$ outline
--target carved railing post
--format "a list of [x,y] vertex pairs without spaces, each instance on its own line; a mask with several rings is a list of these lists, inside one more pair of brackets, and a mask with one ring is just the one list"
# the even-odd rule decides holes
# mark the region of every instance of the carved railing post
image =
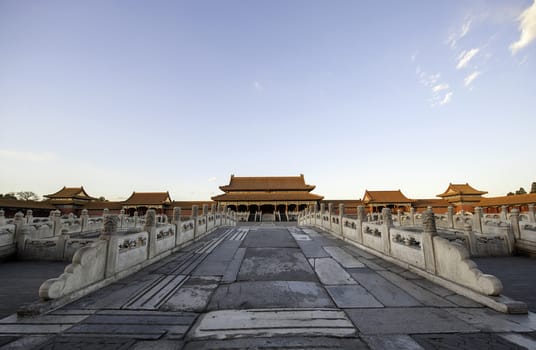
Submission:
[[519,240],[520,238],[519,213],[520,215],[519,209],[515,208],[511,210],[510,215],[510,221],[513,235],[514,235],[515,240]]
[[501,208],[500,219],[503,221],[507,221],[508,219],[508,207],[506,205],[502,205]]
[[481,207],[476,207],[474,208],[473,221],[473,231],[477,232],[478,233],[482,233],[482,221],[483,211]]
[[144,230],[148,232],[148,258],[150,259],[156,255],[156,242],[157,238],[156,231],[156,212],[153,208],[146,211]]
[[536,204],[529,204],[528,207],[528,212],[529,222],[533,223],[536,222],[535,205]]
[[176,230],[175,244],[177,247],[180,243],[182,238],[181,237],[182,233],[181,216],[181,208],[179,207],[174,207],[173,212],[173,218],[172,222],[175,226]]
[[194,238],[197,237],[198,229],[198,224],[199,206],[197,205],[193,205],[192,208],[192,214],[191,216],[194,222]]
[[447,222],[448,228],[454,229],[454,207],[449,205],[447,209]]
[[5,225],[6,221],[5,217],[5,213],[3,209],[0,209],[0,226],[1,226]]
[[392,213],[390,209],[388,208],[383,208],[382,211],[383,222],[382,227],[382,237],[383,249],[386,254],[390,255],[390,247],[391,249],[390,240],[390,230],[393,226]]
[[397,209],[397,217],[398,225],[401,226],[402,226],[402,211],[401,209]]
[[105,217],[109,215],[109,210],[108,208],[104,208],[103,211],[103,217]]
[[120,210],[119,219],[119,228],[122,229],[124,228],[125,224],[125,210],[123,209]]
[[63,226],[61,220],[61,213],[59,210],[55,210],[53,216],[53,235],[56,236],[57,236],[61,234],[62,226]]
[[26,213],[25,219],[26,223],[31,224],[33,220],[33,211],[30,209],[28,209]]
[[477,256],[478,252],[476,236],[471,225],[468,224],[464,224],[463,229],[468,241],[469,249],[470,252],[472,256]]
[[20,211],[15,214],[14,219],[15,232],[14,233],[14,241],[15,241],[17,245],[17,249],[19,254],[24,250],[24,227],[25,223],[24,214]]
[[101,232],[100,239],[108,241],[107,248],[106,264],[105,275],[107,277],[113,276],[116,272],[119,249],[117,229],[119,218],[115,215],[106,215],[104,218],[103,227]]
[[137,210],[136,211],[135,210],[133,214],[134,220],[134,227],[137,227],[139,222],[139,214]]
[[416,216],[415,208],[411,207],[410,210],[410,218],[411,226],[415,226],[415,214]]
[[81,232],[83,232],[87,229],[88,221],[89,218],[88,211],[87,209],[83,209],[81,212],[80,218],[81,224]]
[[340,203],[339,206],[339,228],[340,232],[337,232],[342,236],[344,231],[343,228],[344,227],[343,222],[344,213],[345,207],[343,203]]
[[423,238],[422,247],[424,255],[425,265],[426,270],[434,274],[436,273],[435,254],[433,237],[437,236],[437,232],[434,212],[430,210],[426,210],[422,215],[423,229]]

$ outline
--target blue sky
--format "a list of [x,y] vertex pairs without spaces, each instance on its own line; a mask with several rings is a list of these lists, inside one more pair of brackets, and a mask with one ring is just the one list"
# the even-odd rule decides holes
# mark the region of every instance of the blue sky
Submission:
[[0,0],[0,193],[28,190],[44,195],[64,186],[84,186],[91,195],[121,200],[134,191],[169,191],[175,200],[203,200],[220,193],[218,186],[228,183],[230,174],[249,176],[305,175],[306,182],[317,185],[315,192],[329,198],[359,199],[366,189],[400,189],[411,198],[430,198],[445,190],[449,182],[469,184],[498,196],[536,181],[534,155],[536,71],[536,0],[484,1],[237,1],[36,1]]

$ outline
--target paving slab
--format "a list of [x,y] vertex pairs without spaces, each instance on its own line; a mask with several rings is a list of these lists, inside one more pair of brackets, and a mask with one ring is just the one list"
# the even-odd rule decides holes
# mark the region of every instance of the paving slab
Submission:
[[483,349],[506,350],[527,349],[515,344],[495,334],[484,333],[466,334],[460,334],[421,334],[411,336],[425,349],[451,349],[468,350]]
[[377,273],[408,293],[416,299],[423,304],[427,306],[442,307],[455,307],[456,305],[441,297],[413,283],[413,280],[407,280],[390,271],[378,271]]
[[420,279],[412,279],[411,282],[441,297],[445,297],[456,294],[454,292],[441,286],[426,279],[422,278]]
[[358,285],[338,285],[336,286],[327,286],[325,287],[328,292],[331,296],[339,308],[368,308],[383,307],[383,305],[362,287]]
[[160,310],[183,311],[201,312],[205,310],[209,300],[212,294],[217,287],[220,280],[220,277],[210,276],[199,276],[195,277],[192,277],[179,288],[160,308]]
[[423,306],[420,302],[400,288],[396,286],[384,278],[374,271],[367,269],[353,269],[348,271],[354,279],[365,288],[380,302],[384,305],[390,307],[394,307]]
[[163,313],[155,314],[150,312],[126,313],[116,313],[101,313],[90,316],[82,322],[73,326],[64,333],[68,335],[99,337],[125,337],[133,339],[158,339],[167,333],[184,335],[196,318],[195,314],[191,314],[185,313],[181,314],[173,313],[161,314]]
[[36,349],[37,346],[44,343],[53,337],[49,335],[47,336],[35,336],[31,335],[33,336],[16,337],[16,339],[11,342],[4,344],[0,348],[2,350],[10,350],[31,349]]
[[158,339],[160,340],[146,341],[138,341],[128,350],[156,350],[154,349],[161,350],[179,350],[183,349],[184,342],[180,340],[176,340]]
[[480,307],[484,307],[484,306],[472,300],[460,295],[456,294],[448,296],[446,296],[445,299],[459,306],[464,307],[476,308]]
[[280,281],[317,281],[315,274],[299,248],[247,248],[238,276],[237,280],[242,281],[275,280]]
[[353,257],[353,256],[342,249],[342,248],[334,246],[324,246],[323,249],[344,268],[361,268],[365,265]]
[[356,257],[360,258],[369,259],[373,259],[377,257],[353,245],[349,244],[348,244],[343,247],[343,249],[344,249],[348,252]]
[[221,283],[231,283],[236,281],[238,274],[246,252],[246,248],[238,248],[236,252],[228,266],[221,280]]
[[354,350],[368,350],[367,345],[361,340],[357,338],[337,338],[313,336],[315,337],[280,337],[258,338],[243,338],[224,340],[216,340],[194,341],[187,343],[183,350],[193,350],[236,349],[309,349],[322,350],[327,349]]
[[185,275],[169,275],[165,276],[162,276],[147,288],[143,290],[124,304],[123,308],[130,309],[156,310],[164,303],[165,303],[170,296],[185,283],[189,277]]
[[313,262],[315,271],[318,277],[323,284],[328,285],[337,285],[354,284],[358,284],[334,259],[330,258],[316,258]]
[[439,333],[442,332],[446,333],[461,332],[478,332],[479,329],[461,320],[448,312],[444,309],[424,307],[416,307],[414,308],[388,308],[366,309],[345,309],[346,313],[357,327],[361,333],[370,335],[387,334]]
[[205,259],[202,261],[192,273],[192,275],[223,276],[235,253],[240,246],[242,242],[239,240],[229,240],[221,242],[219,246]]
[[230,284],[220,284],[213,295],[208,306],[208,310],[237,309],[280,307],[289,307],[293,308],[300,307],[333,307],[334,305],[331,299],[325,290],[319,283],[314,282],[292,281],[255,281],[253,282],[238,282]]
[[248,336],[262,336],[266,337],[275,336],[314,336],[347,337],[355,335],[356,329],[347,317],[344,312],[334,309],[313,309],[309,310],[299,309],[255,309],[253,310],[227,310],[215,311],[202,315],[187,335],[187,339],[223,339]]
[[536,330],[536,314],[530,313],[526,315],[519,315],[503,314],[487,308],[478,308],[474,309],[470,308],[456,308],[446,310],[456,317],[480,329],[485,332],[530,332]]
[[253,248],[271,247],[274,248],[298,248],[296,241],[294,239],[286,229],[277,229],[263,228],[257,231],[250,231],[246,237],[242,242],[242,247]]
[[507,333],[505,334],[500,334],[501,337],[509,341],[510,342],[520,346],[527,349],[536,349],[536,339],[526,335],[517,333]]
[[424,350],[424,348],[418,344],[415,340],[408,335],[383,335],[377,336],[363,335],[362,338],[372,350]]
[[298,244],[304,255],[308,258],[315,258],[330,257],[330,255],[325,251],[320,243],[312,241],[299,241]]
[[89,337],[73,337],[59,336],[53,338],[34,349],[37,350],[61,350],[84,349],[114,350],[129,350],[135,342],[135,340],[122,338],[110,337],[95,338]]

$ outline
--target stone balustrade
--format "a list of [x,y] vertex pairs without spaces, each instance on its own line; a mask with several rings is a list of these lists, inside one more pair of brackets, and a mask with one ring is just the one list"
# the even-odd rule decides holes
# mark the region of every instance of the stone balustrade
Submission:
[[[198,208],[194,205],[192,219],[183,222],[180,213],[180,208],[175,208],[172,222],[168,223],[156,216],[154,210],[148,210],[144,220],[139,220],[144,223],[143,230],[136,232],[118,229],[122,219],[116,215],[108,215],[104,216],[103,228],[100,237],[94,240],[72,239],[67,239],[62,243],[63,249],[59,248],[60,242],[57,238],[54,246],[50,243],[40,242],[43,249],[50,248],[51,254],[58,254],[61,249],[64,255],[72,253],[72,263],[65,268],[65,272],[57,278],[49,279],[42,284],[39,290],[40,297],[46,300],[59,298],[68,296],[76,292],[78,296],[89,292],[135,272],[144,267],[159,260],[186,245],[222,226],[233,226],[237,223],[232,211],[220,212],[209,212],[205,209],[203,215],[198,216]],[[31,254],[37,256],[38,251]]]
[[362,214],[356,219],[345,218],[340,215],[334,216],[328,211],[319,213],[308,211],[302,213],[299,218],[299,224],[319,227],[370,252],[426,274],[432,275],[444,281],[462,286],[480,294],[491,296],[496,296],[500,294],[502,289],[502,284],[496,277],[484,274],[476,268],[475,264],[470,259],[470,252],[464,245],[442,237],[438,234],[435,215],[430,211],[420,214],[421,226],[406,227],[395,225],[395,221],[389,209],[384,209],[380,217],[375,222],[367,221],[371,218]]

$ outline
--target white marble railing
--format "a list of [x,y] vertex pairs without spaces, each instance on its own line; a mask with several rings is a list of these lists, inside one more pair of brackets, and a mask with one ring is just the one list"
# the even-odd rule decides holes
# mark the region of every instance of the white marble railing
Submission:
[[[502,283],[494,276],[482,274],[470,259],[470,254],[466,247],[439,236],[436,229],[434,216],[431,211],[422,215],[421,220],[426,223],[422,228],[412,227],[395,226],[389,209],[384,209],[381,222],[371,222],[363,220],[366,216],[358,213],[358,220],[337,216],[342,225],[337,225],[332,216],[327,212],[320,215],[313,213],[305,212],[300,215],[299,224],[319,227],[370,252],[397,262],[402,265],[409,266],[416,270],[433,275],[451,283],[458,284],[484,295],[499,295],[502,289]],[[429,222],[433,220],[433,226]]]
[[[194,241],[219,227],[236,225],[236,220],[232,212],[203,215],[184,222],[180,220],[180,209],[178,215],[173,216],[179,220],[172,223],[157,223],[153,210],[149,210],[147,215],[146,224],[142,232],[122,233],[117,228],[118,217],[113,215],[106,217],[104,225],[105,230],[102,236],[94,241],[66,240],[64,244],[63,253],[74,250],[66,246],[80,246],[73,254],[72,263],[66,267],[65,272],[57,278],[49,279],[42,284],[39,291],[40,297],[46,300],[60,298],[74,292],[84,293],[89,292],[94,288],[113,282],[115,279],[124,277],[170,254],[181,247]],[[59,252],[58,243],[61,238],[56,238],[56,246],[51,243],[42,243],[42,245],[50,245],[49,250]]]

